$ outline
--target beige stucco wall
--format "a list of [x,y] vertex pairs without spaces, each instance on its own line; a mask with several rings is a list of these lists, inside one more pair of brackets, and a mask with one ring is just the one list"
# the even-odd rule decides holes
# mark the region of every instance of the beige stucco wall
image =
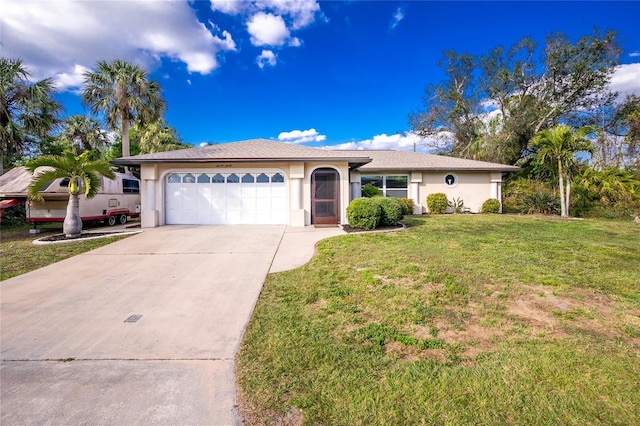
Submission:
[[[346,208],[349,202],[349,176],[348,163],[332,163],[322,162],[300,163],[277,162],[243,163],[224,163],[212,162],[210,163],[186,163],[142,165],[141,170],[141,193],[142,203],[141,224],[143,228],[160,226],[165,224],[165,191],[164,184],[167,175],[176,171],[207,172],[217,171],[228,173],[239,170],[253,169],[258,170],[270,169],[284,172],[288,188],[290,209],[289,216],[289,226],[303,226],[311,224],[311,173],[318,168],[332,168],[337,170],[340,176],[340,201],[341,223],[346,223]],[[302,191],[301,195],[298,191]]]
[[[490,198],[496,198],[501,201],[501,195],[502,173],[486,172],[414,172],[387,170],[383,171],[352,172],[351,182],[356,185],[352,190],[351,199],[358,198],[360,194],[360,181],[361,175],[408,175],[408,198],[413,199],[416,204],[415,214],[428,213],[426,198],[431,193],[444,192],[450,201],[455,198],[462,199],[465,207],[469,208],[471,212],[480,212],[483,202]],[[444,179],[447,174],[454,174],[457,178],[457,183],[454,187],[446,185]]]
[[[427,212],[426,199],[429,194],[441,192],[446,194],[449,200],[460,199],[464,202],[464,206],[470,209],[471,212],[477,213],[481,211],[482,204],[489,198],[498,198],[501,202],[501,173],[479,172],[424,172],[423,179],[419,187],[420,195],[420,204],[424,212]],[[455,186],[449,186],[445,184],[444,179],[447,174],[454,174],[457,178],[457,182]]]

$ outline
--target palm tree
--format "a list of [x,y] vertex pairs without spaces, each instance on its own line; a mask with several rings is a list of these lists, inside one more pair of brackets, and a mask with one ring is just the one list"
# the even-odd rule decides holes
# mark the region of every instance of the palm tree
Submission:
[[105,114],[107,126],[112,130],[121,129],[122,141],[122,155],[127,158],[130,154],[129,135],[129,128],[134,121],[145,123],[154,121],[161,117],[165,107],[165,103],[161,96],[161,87],[157,82],[148,79],[147,71],[136,65],[117,59],[110,62],[104,61],[98,61],[96,72],[88,72],[84,73],[83,101],[94,114]]
[[0,58],[0,176],[3,172],[4,161],[14,155],[22,155],[29,145],[48,138],[50,133],[58,122],[57,116],[61,108],[60,104],[53,99],[54,85],[52,79],[44,79],[32,84],[29,80],[29,73],[20,59]]
[[94,151],[101,151],[108,146],[108,139],[105,131],[101,129],[100,124],[95,118],[84,115],[73,115],[64,120],[61,135],[64,139],[70,141],[72,145],[81,150]]
[[[572,127],[564,125],[559,125],[552,128],[539,132],[532,140],[532,149],[535,151],[539,161],[542,162],[549,160],[557,163],[561,209],[561,217],[569,217],[569,208],[571,181],[571,177],[569,171],[571,165],[575,163],[575,154],[579,152],[592,152],[592,143],[586,136],[594,131],[589,127],[585,127],[575,130]],[[566,180],[566,194],[564,184]]]
[[181,149],[187,148],[190,146],[184,144],[180,138],[176,129],[169,126],[164,119],[161,119],[138,127],[139,133],[139,145],[141,153],[153,153]]
[[86,198],[93,198],[100,189],[100,176],[104,176],[110,179],[114,179],[115,175],[107,161],[89,161],[90,152],[86,151],[79,155],[73,151],[67,150],[60,156],[43,155],[26,163],[25,168],[32,173],[33,177],[28,188],[28,195],[35,200],[43,200],[38,190],[48,183],[56,179],[63,178],[69,178],[68,189],[70,194],[65,219],[63,223],[63,232],[67,238],[76,238],[81,235],[82,227],[79,206],[79,195],[82,191]]

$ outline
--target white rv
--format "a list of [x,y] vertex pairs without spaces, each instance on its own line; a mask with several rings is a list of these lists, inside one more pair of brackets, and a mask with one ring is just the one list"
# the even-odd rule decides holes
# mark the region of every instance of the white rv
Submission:
[[[101,187],[97,194],[89,200],[80,194],[79,199],[81,220],[85,222],[104,221],[112,226],[118,223],[125,224],[129,217],[139,217],[141,209],[140,183],[139,179],[129,174],[115,173],[116,177],[112,180],[101,176]],[[65,217],[69,197],[68,188],[69,179],[56,179],[43,187],[39,192],[45,201],[39,202],[31,199],[27,200],[26,217],[27,221],[32,223],[63,222]]]

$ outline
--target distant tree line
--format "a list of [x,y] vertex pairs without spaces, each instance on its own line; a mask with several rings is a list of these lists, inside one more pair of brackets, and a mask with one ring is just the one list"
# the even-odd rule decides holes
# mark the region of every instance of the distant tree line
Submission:
[[638,215],[640,210],[640,97],[633,95],[622,97],[610,89],[611,78],[619,62],[621,47],[615,31],[601,32],[597,30],[574,41],[559,33],[549,34],[542,46],[527,37],[507,48],[499,46],[482,55],[445,51],[439,65],[447,76],[442,82],[428,86],[425,91],[422,108],[409,114],[410,126],[415,133],[432,142],[438,153],[472,159],[522,166],[523,171],[509,180],[505,187],[505,210],[522,212],[617,216]]

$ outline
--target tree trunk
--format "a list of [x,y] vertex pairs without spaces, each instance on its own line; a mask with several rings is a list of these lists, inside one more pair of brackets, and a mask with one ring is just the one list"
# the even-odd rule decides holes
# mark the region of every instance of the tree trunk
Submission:
[[567,214],[565,200],[565,195],[563,177],[563,170],[562,163],[560,159],[558,159],[559,182],[559,188],[561,208],[561,217],[567,217]]
[[[122,157],[130,157],[130,150],[129,129],[130,125],[129,121],[127,117],[123,115],[122,124]],[[124,168],[126,174],[130,173],[130,169],[127,165]]]
[[566,207],[566,214],[568,218],[570,215],[570,193],[571,183],[569,177],[567,177],[566,182],[566,203],[565,201]]
[[130,124],[128,118],[123,116],[122,123],[122,157],[130,157],[130,149],[129,130]]
[[67,209],[66,215],[63,224],[63,232],[67,238],[76,238],[81,235],[82,227],[82,222],[79,209],[79,196],[76,194],[70,194]]

